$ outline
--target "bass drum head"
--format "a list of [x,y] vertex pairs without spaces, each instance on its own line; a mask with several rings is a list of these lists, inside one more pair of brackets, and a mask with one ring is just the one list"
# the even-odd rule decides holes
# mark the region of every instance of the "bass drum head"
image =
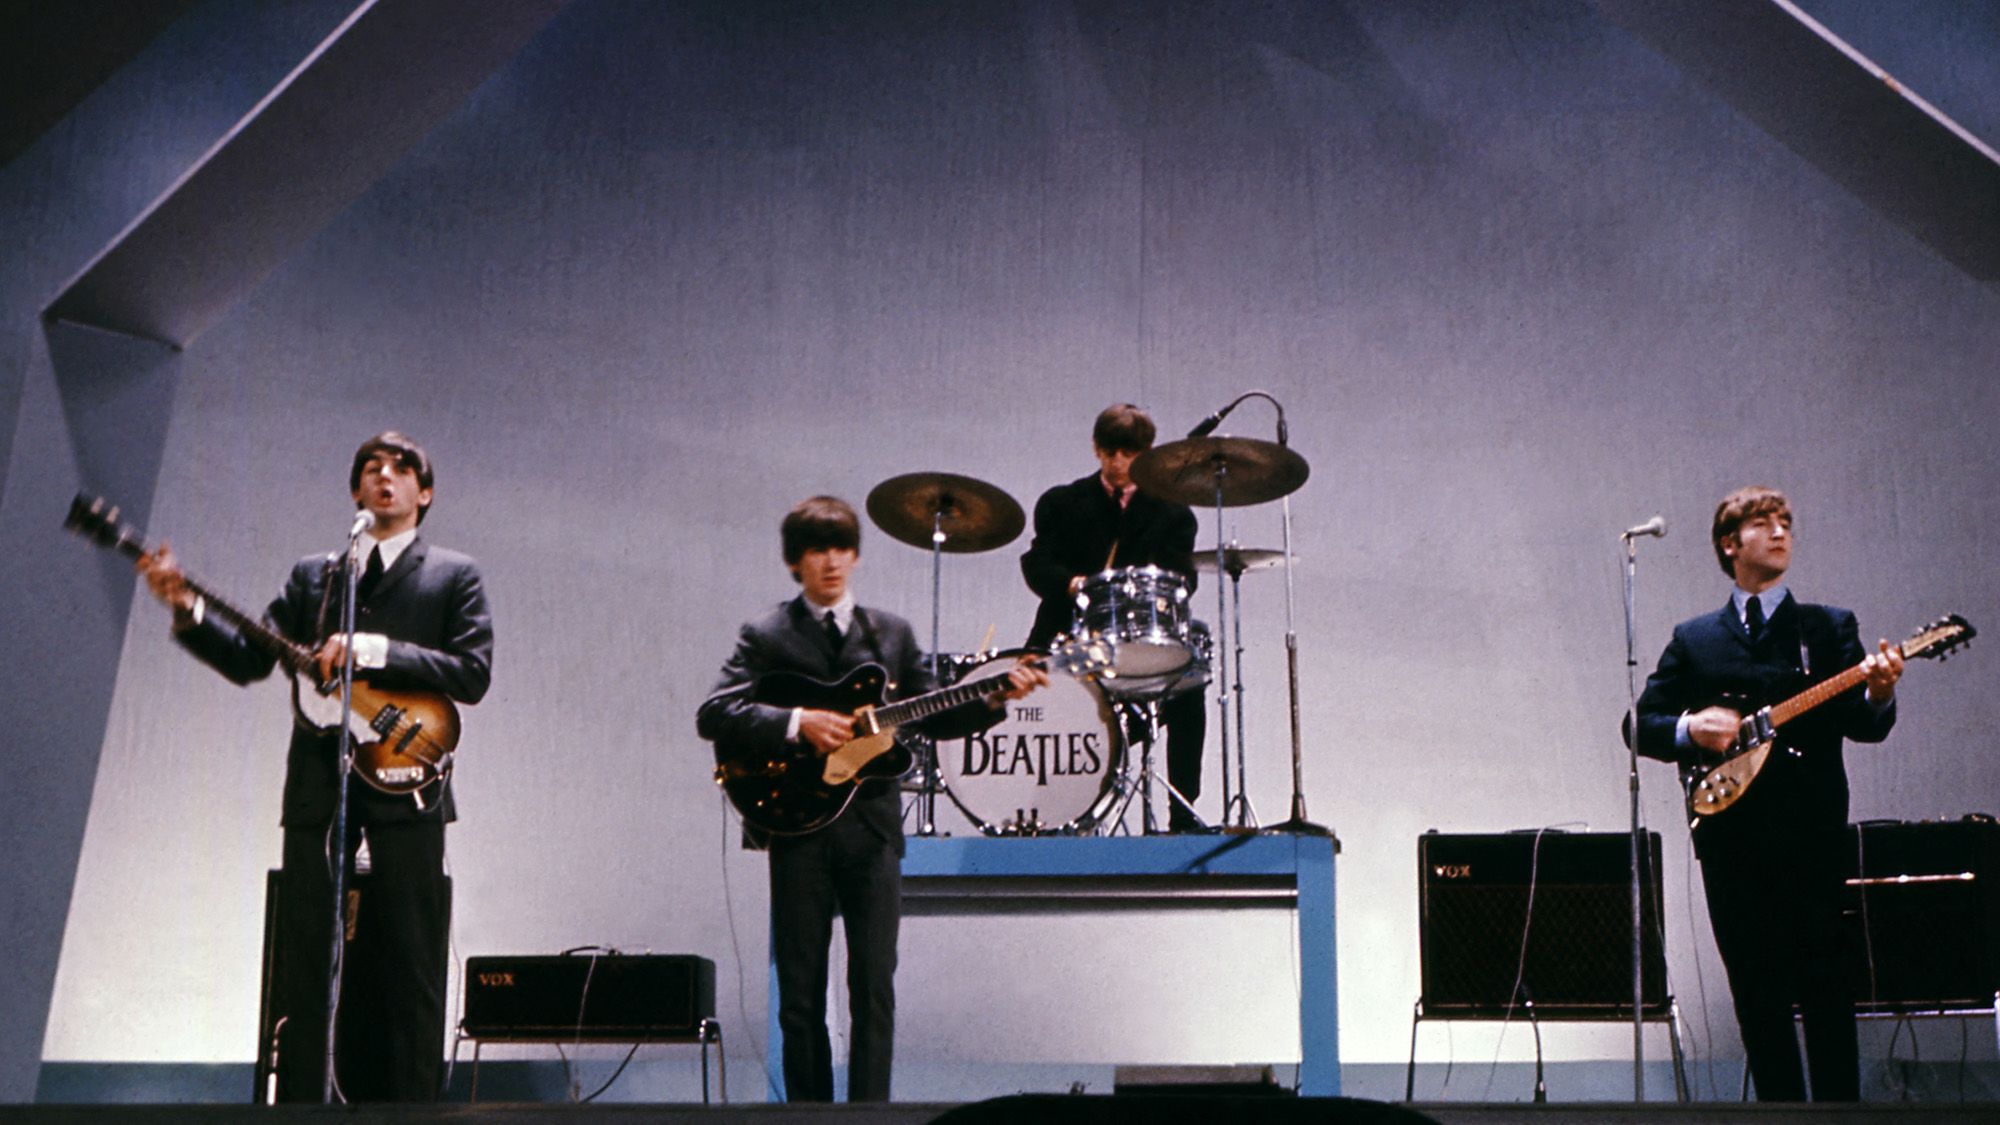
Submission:
[[[1080,834],[1091,832],[1113,802],[1124,761],[1124,741],[1113,709],[1093,682],[1054,672],[1048,685],[1007,704],[1007,717],[993,727],[963,739],[941,740],[936,745],[939,770],[949,799],[985,834],[994,836]],[[1024,650],[1009,650],[972,666],[959,682],[1004,676]]]

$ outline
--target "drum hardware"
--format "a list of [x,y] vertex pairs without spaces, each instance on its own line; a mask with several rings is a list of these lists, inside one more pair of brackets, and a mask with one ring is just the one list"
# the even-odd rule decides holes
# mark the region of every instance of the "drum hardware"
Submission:
[[1212,680],[1213,638],[1209,625],[1205,621],[1191,620],[1189,624],[1189,644],[1191,659],[1186,669],[1166,686],[1162,693],[1162,700],[1171,699],[1186,692],[1204,688]]
[[[1230,560],[1223,527],[1223,508],[1281,500],[1283,536],[1279,552],[1286,578],[1286,643],[1293,792],[1289,819],[1269,830],[1331,836],[1330,830],[1307,819],[1303,790],[1301,729],[1289,495],[1303,485],[1311,472],[1306,460],[1288,445],[1288,427],[1281,402],[1266,392],[1256,389],[1239,396],[1215,416],[1217,420],[1247,398],[1256,397],[1269,401],[1277,411],[1276,442],[1234,437],[1193,436],[1150,449],[1134,461],[1131,474],[1139,488],[1155,496],[1192,506],[1213,503],[1217,517],[1214,573],[1227,573]],[[1250,827],[1254,816],[1245,788],[1243,739],[1237,738],[1237,783],[1232,797],[1237,827]],[[1230,690],[1227,661],[1219,661],[1216,679],[1222,722],[1224,776],[1227,789]],[[1218,583],[1215,640],[1220,651],[1228,651],[1230,630],[1241,626],[1228,612],[1228,603]],[[1226,803],[1223,823],[1230,824],[1231,807]],[[1213,428],[1205,423],[1195,429],[1198,436]]]
[[1175,801],[1204,830],[1211,828],[1195,810],[1192,804],[1155,766],[1154,751],[1162,725],[1158,713],[1159,703],[1169,696],[1166,691],[1145,699],[1123,699],[1116,703],[1120,728],[1126,735],[1128,744],[1138,741],[1140,752],[1134,763],[1137,770],[1137,783],[1122,779],[1116,810],[1104,818],[1106,823],[1122,823],[1132,797],[1137,796],[1142,806],[1141,829],[1144,835],[1161,834],[1154,807],[1152,786],[1155,781],[1166,791],[1170,809]]
[[[1253,546],[1247,550],[1231,539],[1229,545],[1214,561],[1204,557],[1201,562],[1213,562],[1230,576],[1230,611],[1236,620],[1236,779],[1234,798],[1230,792],[1230,758],[1222,758],[1222,823],[1229,823],[1233,800],[1237,825],[1247,825],[1256,819],[1256,813],[1250,809],[1250,790],[1244,778],[1244,748],[1251,744],[1244,735],[1244,633],[1241,628],[1244,617],[1244,573],[1253,569],[1261,571],[1285,559],[1285,550],[1267,550]],[[1270,556],[1270,560],[1252,560],[1251,555]]]
[[[918,472],[887,479],[870,491],[865,506],[872,521],[886,534],[903,543],[930,550],[932,557],[932,635],[929,649],[933,682],[941,684],[939,658],[941,626],[941,559],[943,553],[977,553],[1001,547],[1017,538],[1026,527],[1026,516],[1020,505],[1002,489],[971,477],[941,472]],[[918,835],[935,835],[935,799],[939,784],[935,753],[924,753],[919,760],[923,783],[918,796]]]
[[[1243,757],[1246,744],[1243,655],[1245,651],[1239,626],[1236,632],[1234,648],[1233,687],[1236,709],[1237,778],[1233,797],[1226,753],[1223,764],[1224,824],[1228,823],[1232,810],[1238,813],[1237,825],[1248,825],[1255,814],[1249,807],[1243,772]],[[1242,547],[1232,540],[1219,557],[1203,556],[1196,560],[1197,570],[1215,574],[1218,564],[1229,579],[1233,620],[1241,622],[1240,583],[1243,573],[1275,567],[1286,560],[1286,553],[1278,550]]]

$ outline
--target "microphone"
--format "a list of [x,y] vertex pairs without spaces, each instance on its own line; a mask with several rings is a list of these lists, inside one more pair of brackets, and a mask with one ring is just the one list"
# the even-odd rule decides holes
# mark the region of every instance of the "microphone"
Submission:
[[350,541],[358,539],[361,535],[370,530],[376,524],[376,518],[372,512],[362,509],[356,513],[348,535]]
[[1243,398],[1239,398],[1219,410],[1209,415],[1188,432],[1187,438],[1191,439],[1205,437],[1214,431],[1225,417],[1241,402]]
[[1626,530],[1621,534],[1620,538],[1627,541],[1641,537],[1664,537],[1667,529],[1666,522],[1663,516],[1657,515],[1644,523]]

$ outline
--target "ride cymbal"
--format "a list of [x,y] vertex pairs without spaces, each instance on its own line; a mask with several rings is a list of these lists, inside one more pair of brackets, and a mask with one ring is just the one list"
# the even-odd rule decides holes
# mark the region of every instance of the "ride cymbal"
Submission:
[[1216,505],[1219,483],[1222,506],[1243,506],[1267,502],[1290,494],[1304,484],[1311,470],[1303,457],[1287,446],[1259,439],[1214,436],[1178,440],[1146,451],[1132,463],[1131,474],[1138,487],[1153,496],[1197,508]]
[[945,539],[939,546],[945,553],[976,553],[1001,547],[1017,538],[1026,527],[1026,516],[1020,505],[1004,490],[974,478],[943,472],[917,472],[890,478],[877,485],[867,496],[866,509],[872,521],[891,538],[929,551],[933,545],[933,531],[941,531]]

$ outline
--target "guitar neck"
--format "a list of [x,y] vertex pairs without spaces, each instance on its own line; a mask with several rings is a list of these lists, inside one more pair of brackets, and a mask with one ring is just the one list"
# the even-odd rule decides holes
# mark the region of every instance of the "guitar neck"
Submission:
[[294,642],[268,625],[259,617],[253,617],[225,599],[215,594],[203,584],[189,579],[186,584],[205,601],[205,612],[215,614],[229,622],[246,637],[272,655],[292,674],[301,674],[314,667],[311,649]]
[[[1770,716],[1773,726],[1780,726],[1812,710],[1863,683],[1866,677],[1861,665],[1856,665],[1770,708]],[[1897,645],[1897,653],[1908,656],[1905,645]]]
[[890,704],[873,708],[873,714],[876,724],[881,727],[897,726],[931,717],[983,698],[1004,685],[1004,678],[994,677],[961,684]]
[[[297,674],[311,668],[313,661],[310,649],[291,640],[271,627],[258,617],[253,617],[193,577],[184,575],[185,586],[205,601],[204,612],[227,621],[252,642],[271,654],[291,673]],[[137,534],[120,529],[117,538],[106,545],[120,553],[136,560],[151,550]]]

